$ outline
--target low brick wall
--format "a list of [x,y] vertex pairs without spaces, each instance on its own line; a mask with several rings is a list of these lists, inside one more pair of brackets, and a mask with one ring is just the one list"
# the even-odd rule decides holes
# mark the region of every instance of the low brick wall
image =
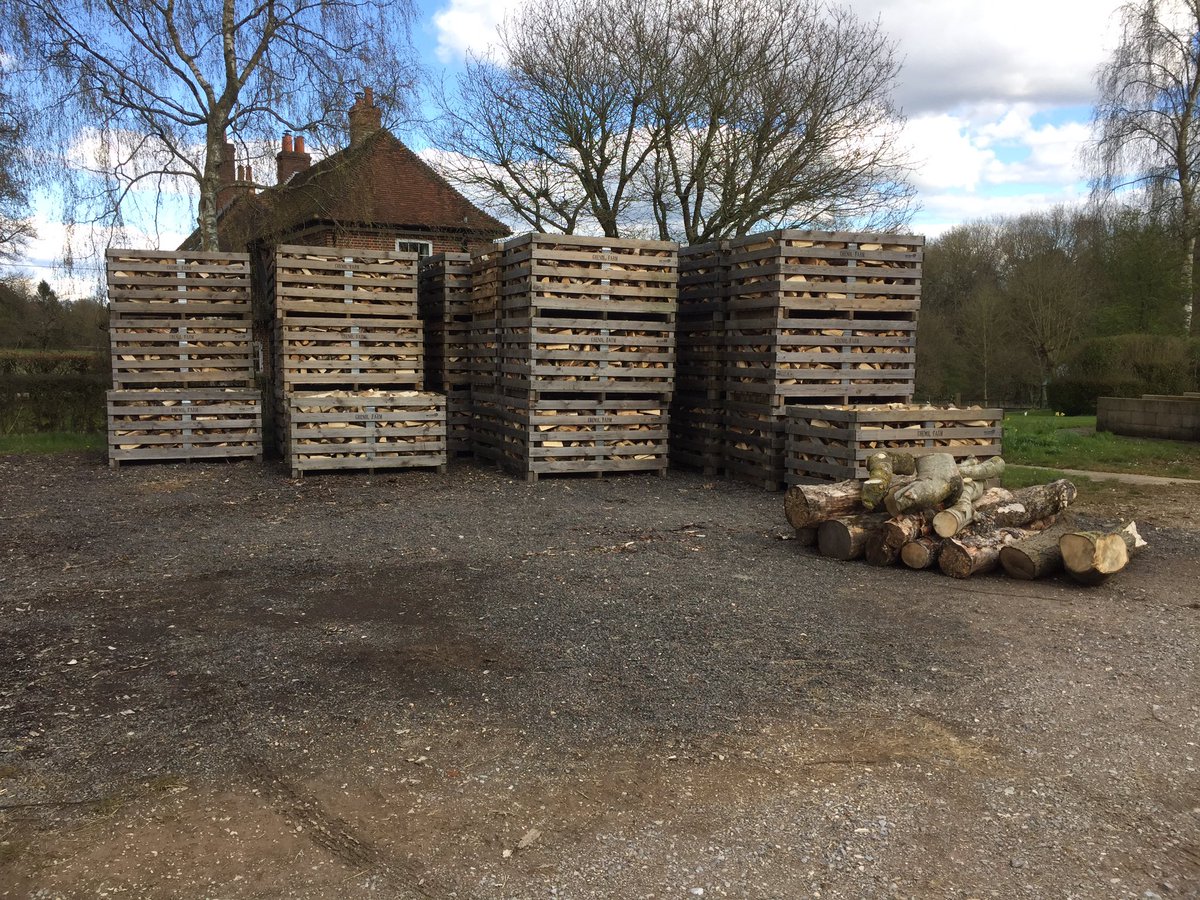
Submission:
[[1138,398],[1120,398],[1102,397],[1098,399],[1096,430],[1137,437],[1200,441],[1200,394],[1188,394],[1182,396],[1148,395]]

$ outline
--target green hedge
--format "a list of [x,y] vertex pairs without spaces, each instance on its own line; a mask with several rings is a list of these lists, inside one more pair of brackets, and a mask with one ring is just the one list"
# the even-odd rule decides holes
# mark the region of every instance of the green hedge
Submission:
[[1147,393],[1172,394],[1200,389],[1200,339],[1131,334],[1088,340],[1079,345],[1065,365],[1064,370],[1048,387],[1048,400],[1054,410],[1070,415],[1095,414],[1097,398],[1102,396],[1137,397]]
[[102,374],[0,374],[0,433],[11,434],[46,432],[82,432],[103,431],[106,426],[106,408],[105,395],[111,386],[111,376],[106,372]]
[[0,375],[56,376],[63,375],[105,375],[109,370],[109,354],[92,351],[57,350],[37,351],[6,349],[0,349]]

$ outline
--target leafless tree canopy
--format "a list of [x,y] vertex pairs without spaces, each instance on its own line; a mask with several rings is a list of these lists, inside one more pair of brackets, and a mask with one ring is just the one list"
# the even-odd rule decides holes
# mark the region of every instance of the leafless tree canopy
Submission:
[[649,228],[660,236],[698,242],[772,226],[895,226],[908,220],[913,195],[905,160],[895,141],[903,121],[890,96],[899,68],[894,46],[875,23],[861,22],[845,9],[810,0],[532,0],[506,22],[495,54],[469,60],[457,91],[444,98],[438,142],[447,152],[442,161],[447,175],[502,213],[543,231],[597,228],[611,237]]
[[24,131],[23,111],[13,96],[6,90],[5,71],[0,61],[0,262],[10,261],[33,233],[31,223],[27,215],[27,169],[22,148]]
[[414,80],[407,40],[412,11],[410,0],[0,0],[0,44],[14,48],[26,88],[41,101],[39,145],[45,152],[45,175],[76,174],[67,191],[73,211],[96,220],[119,222],[126,198],[141,185],[176,192],[191,182],[199,186],[201,234],[206,247],[216,247],[216,199],[221,148],[227,137],[241,145],[241,153],[262,155],[283,129],[312,131],[318,142],[330,133],[330,111],[345,108],[355,85],[372,84],[383,101],[406,98]]
[[[1156,210],[1169,215],[1176,221],[1183,246],[1181,275],[1189,297],[1194,293],[1193,261],[1200,214],[1197,205],[1197,189],[1200,178],[1200,0],[1139,0],[1121,6],[1121,39],[1113,55],[1098,73],[1099,98],[1093,116],[1094,140],[1088,152],[1095,195],[1101,199],[1123,188],[1143,188]],[[1200,333],[1200,317],[1191,316],[1191,333]]]

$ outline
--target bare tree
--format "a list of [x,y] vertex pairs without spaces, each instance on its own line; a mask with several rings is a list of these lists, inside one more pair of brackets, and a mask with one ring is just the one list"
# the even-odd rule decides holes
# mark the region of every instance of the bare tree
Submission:
[[655,54],[653,108],[659,136],[650,195],[660,232],[694,242],[747,233],[760,227],[835,227],[847,223],[887,228],[908,220],[913,190],[907,179],[907,163],[896,142],[904,120],[890,98],[899,67],[894,46],[876,22],[860,22],[849,10],[814,0],[701,0],[674,6],[671,40],[642,51]]
[[1111,58],[1098,72],[1099,99],[1093,114],[1094,141],[1087,154],[1093,170],[1093,191],[1099,199],[1123,188],[1142,187],[1161,212],[1169,213],[1177,224],[1182,246],[1181,278],[1188,298],[1187,318],[1191,334],[1200,334],[1200,316],[1193,315],[1195,293],[1194,262],[1200,219],[1197,197],[1200,177],[1200,47],[1195,36],[1200,32],[1200,0],[1136,0],[1121,7],[1121,38]]
[[496,53],[469,61],[457,90],[443,97],[443,116],[435,138],[448,152],[441,157],[445,174],[496,210],[544,231],[595,228],[612,237],[649,224],[660,236],[696,242],[771,226],[895,225],[908,219],[913,192],[894,138],[903,121],[889,98],[898,70],[893,46],[875,24],[862,24],[849,11],[814,0],[535,0],[506,21]]
[[653,40],[647,32],[656,26],[648,5],[631,0],[531,0],[509,17],[501,28],[499,49],[486,56],[469,58],[457,91],[441,100],[443,114],[437,134],[440,145],[454,150],[442,158],[444,171],[474,194],[492,194],[492,208],[510,214],[539,230],[574,231],[585,218],[609,236],[617,236],[637,199],[638,175],[653,147],[647,110],[648,61],[640,48]]
[[16,100],[6,89],[4,63],[0,60],[0,263],[12,260],[34,233],[27,207],[26,165],[24,159],[24,121]]
[[[66,194],[91,218],[117,223],[131,194],[149,185],[158,192],[186,190],[187,183],[198,185],[200,238],[205,249],[216,249],[219,173],[226,140],[239,141],[245,154],[283,129],[319,131],[329,122],[328,112],[358,84],[371,83],[384,101],[404,98],[415,80],[407,44],[412,8],[408,0],[61,0],[0,0],[0,38],[20,56],[28,88],[43,100],[41,147],[48,152],[49,174],[82,174]],[[75,158],[53,153],[53,147],[74,152]]]

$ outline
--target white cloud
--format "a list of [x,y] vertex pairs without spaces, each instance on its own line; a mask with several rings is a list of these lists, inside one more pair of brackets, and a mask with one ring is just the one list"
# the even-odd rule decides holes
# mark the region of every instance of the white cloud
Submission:
[[864,20],[878,16],[885,31],[898,42],[904,65],[897,99],[910,115],[990,101],[1072,105],[1091,103],[1094,73],[1116,41],[1115,0],[1008,0],[1002,3],[964,2],[960,0],[857,0],[853,10]]
[[519,0],[449,0],[448,5],[433,15],[432,19],[437,33],[436,55],[443,64],[450,64],[462,60],[469,51],[479,53],[485,50],[495,41],[497,29],[508,11],[516,7]]

